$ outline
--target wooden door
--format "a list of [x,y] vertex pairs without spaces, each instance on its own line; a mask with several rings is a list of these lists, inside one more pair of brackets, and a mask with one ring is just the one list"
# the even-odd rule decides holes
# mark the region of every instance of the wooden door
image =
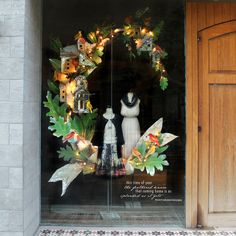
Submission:
[[236,226],[236,21],[230,21],[225,23],[219,24],[208,28],[200,32],[198,36],[199,68],[199,166],[198,213],[198,224],[205,226]]

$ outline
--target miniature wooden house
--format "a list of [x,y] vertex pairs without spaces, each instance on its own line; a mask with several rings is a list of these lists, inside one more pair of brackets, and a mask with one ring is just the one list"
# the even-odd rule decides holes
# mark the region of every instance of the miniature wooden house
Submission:
[[60,102],[66,102],[66,84],[64,84],[60,83],[59,90],[60,88]]
[[59,81],[61,83],[65,83],[69,82],[69,78],[68,80],[67,75],[57,71],[55,71],[54,74],[54,79],[55,81]]
[[140,52],[151,52],[152,50],[153,38],[146,35],[146,36],[143,37],[141,47],[139,49]]
[[74,101],[74,112],[79,113],[87,113],[90,111],[87,108],[87,104],[89,101],[90,97],[90,93],[86,90],[82,88],[80,89],[75,92]]
[[72,73],[76,72],[76,67],[74,62],[73,64],[73,60],[75,59],[68,57],[62,57],[61,62],[61,72],[64,73]]
[[90,68],[95,68],[96,66],[90,58],[84,53],[80,53],[79,56],[79,64],[83,66],[92,67]]
[[77,44],[78,50],[84,52],[85,50],[85,42],[86,42],[84,38],[80,37],[82,38],[80,38],[77,40]]
[[79,76],[75,79],[76,83],[76,90],[74,96],[74,112],[79,113],[85,113],[89,112],[87,108],[87,102],[89,101],[90,95],[89,91],[87,90],[88,84],[86,79],[85,76]]

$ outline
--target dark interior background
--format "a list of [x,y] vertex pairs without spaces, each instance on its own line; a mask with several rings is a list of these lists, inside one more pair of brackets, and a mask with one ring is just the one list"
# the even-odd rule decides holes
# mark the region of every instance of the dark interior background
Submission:
[[[48,59],[54,55],[50,49],[50,37],[59,37],[64,45],[75,44],[74,35],[81,29],[86,33],[90,32],[95,26],[107,22],[113,22],[117,27],[122,26],[125,17],[133,14],[139,9],[143,9],[148,6],[154,24],[164,20],[164,26],[159,39],[159,45],[169,54],[164,63],[169,75],[169,88],[163,92],[159,86],[159,82],[151,66],[148,58],[137,58],[133,61],[129,60],[128,54],[123,42],[115,38],[114,43],[113,92],[113,109],[115,113],[120,114],[120,100],[125,93],[132,89],[141,99],[139,121],[143,132],[161,117],[165,118],[163,130],[177,135],[180,137],[172,142],[167,152],[168,159],[170,166],[166,168],[164,172],[151,177],[141,172],[136,172],[134,179],[143,179],[147,181],[151,181],[156,185],[166,186],[172,190],[171,194],[165,197],[177,199],[181,199],[180,203],[175,202],[166,204],[184,204],[185,174],[185,70],[184,47],[184,2],[180,0],[119,0],[115,1],[107,0],[94,1],[80,0],[61,1],[55,0],[43,0],[43,59],[42,100],[45,100],[47,88],[47,80],[52,78],[53,72]],[[104,179],[91,175],[77,177],[69,187],[64,197],[60,198],[61,188],[61,182],[55,183],[47,183],[54,171],[65,164],[58,156],[57,151],[62,145],[62,141],[53,136],[48,129],[48,119],[45,115],[47,111],[42,107],[42,160],[41,164],[42,174],[42,209],[49,207],[54,204],[106,205],[107,190],[106,183]],[[106,106],[110,104],[110,47],[108,46],[103,57],[103,62],[91,75],[89,79],[89,92],[96,94],[90,98],[94,108],[98,108],[100,115],[105,111]],[[127,180],[131,180],[131,176],[113,179],[113,205],[123,205],[123,200],[119,197]],[[141,203],[145,205],[157,205],[161,203],[143,199]]]

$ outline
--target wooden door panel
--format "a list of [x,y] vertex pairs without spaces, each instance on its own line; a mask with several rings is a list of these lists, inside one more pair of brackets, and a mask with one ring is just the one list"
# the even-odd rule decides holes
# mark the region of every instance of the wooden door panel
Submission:
[[209,40],[209,71],[211,72],[215,72],[220,73],[229,72],[236,73],[236,55],[235,57],[236,49],[236,32],[231,32],[233,33],[229,33],[222,35],[218,36]]
[[[210,106],[206,98],[209,94],[210,86],[222,84],[236,84],[235,72],[229,72],[233,76],[229,77],[228,67],[232,70],[233,65],[224,61],[225,50],[221,50],[214,55],[211,55],[211,59],[215,60],[218,64],[211,63],[211,73],[208,74],[210,66],[208,66],[210,59],[207,55],[209,54],[208,49],[203,55],[199,51],[206,40],[207,43],[213,42],[211,46],[213,52],[216,51],[213,47],[219,47],[222,40],[228,52],[235,58],[235,49],[230,49],[229,45],[224,43],[231,38],[225,37],[228,34],[235,34],[235,30],[233,30],[231,25],[235,24],[236,16],[236,5],[235,1],[192,1],[188,0],[186,4],[186,95],[186,130],[187,134],[186,138],[186,223],[187,227],[195,227],[199,224],[204,224],[203,218],[207,219],[205,225],[224,225],[222,226],[232,225],[236,226],[236,220],[233,220],[235,213],[209,213],[208,198],[208,191],[203,197],[201,192],[208,190],[208,177],[208,167],[209,155],[205,154],[208,150],[208,146],[200,141],[203,138],[209,138],[207,135],[207,127],[202,126],[203,118],[199,112],[205,112],[205,109]],[[206,63],[208,68],[207,75],[209,78],[206,85],[198,80],[202,79],[205,72],[202,68]],[[201,155],[206,157],[205,163],[200,160]],[[207,32],[207,41],[203,32]],[[202,145],[206,150],[202,152]],[[207,202],[204,206],[203,199]],[[204,102],[200,101],[204,96]],[[220,69],[224,72],[218,73]],[[217,54],[220,56],[219,61]],[[203,184],[199,184],[202,180]]]
[[207,226],[235,226],[236,220],[236,121],[236,41],[236,20],[213,26],[200,32],[199,36],[201,39],[198,46],[199,52],[199,126],[201,127],[199,135],[199,179],[198,212],[198,223]]
[[210,123],[209,138],[210,143],[209,148],[209,201],[209,213],[216,212],[231,212],[236,211],[236,180],[236,156],[236,113],[236,85],[210,85],[209,98],[210,102],[209,123]]

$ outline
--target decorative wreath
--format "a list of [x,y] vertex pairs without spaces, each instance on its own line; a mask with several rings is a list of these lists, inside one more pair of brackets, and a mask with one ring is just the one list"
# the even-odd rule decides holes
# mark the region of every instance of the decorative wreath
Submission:
[[[48,90],[44,106],[50,111],[46,114],[50,119],[50,124],[49,128],[56,137],[61,138],[66,145],[58,151],[60,158],[69,163],[55,171],[49,181],[50,182],[62,181],[62,195],[64,195],[68,186],[81,172],[85,175],[94,173],[96,169],[98,149],[91,142],[93,137],[97,115],[97,109],[93,109],[90,99],[90,94],[88,90],[88,77],[102,62],[104,47],[109,44],[113,37],[122,37],[124,41],[131,58],[148,54],[152,61],[152,67],[156,71],[159,78],[161,90],[165,90],[168,85],[167,73],[161,61],[167,54],[157,43],[158,38],[163,24],[162,22],[158,25],[154,27],[151,26],[151,17],[144,17],[148,9],[142,11],[137,11],[134,17],[127,17],[122,28],[114,28],[114,26],[100,26],[86,36],[80,31],[75,36],[76,44],[63,47],[59,39],[52,40],[52,48],[58,55],[58,59],[49,59],[54,70],[54,74],[53,79],[48,81]],[[163,120],[161,118],[148,129],[139,140],[133,149],[131,156],[127,159],[123,158],[127,176],[131,174],[137,169],[142,171],[146,170],[147,174],[154,176],[155,170],[162,171],[164,166],[168,166],[168,162],[164,153],[168,147],[167,144],[178,136],[168,133],[161,133]]]

